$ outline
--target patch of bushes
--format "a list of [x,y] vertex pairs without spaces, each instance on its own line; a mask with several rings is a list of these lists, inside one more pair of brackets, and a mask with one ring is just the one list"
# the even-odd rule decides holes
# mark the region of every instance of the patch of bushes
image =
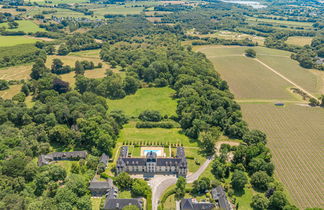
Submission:
[[139,119],[143,121],[145,121],[158,122],[162,120],[162,117],[159,111],[153,110],[147,110],[143,111],[139,116]]
[[163,128],[170,129],[175,127],[174,123],[170,122],[137,122],[136,124],[136,128]]

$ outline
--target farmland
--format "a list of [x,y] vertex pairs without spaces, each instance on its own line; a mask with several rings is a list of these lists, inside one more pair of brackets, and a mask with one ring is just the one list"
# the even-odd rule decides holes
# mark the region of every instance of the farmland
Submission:
[[45,30],[41,28],[37,25],[37,24],[30,20],[18,20],[20,21],[15,21],[20,25],[16,28],[12,29],[8,29],[7,23],[0,23],[0,27],[4,27],[7,28],[6,30],[11,31],[22,31],[26,33],[32,32],[43,31]]
[[313,39],[313,37],[304,37],[296,36],[292,36],[291,38],[290,36],[286,42],[288,44],[298,45],[299,46],[310,45]]
[[262,130],[268,135],[268,145],[271,149],[276,168],[276,175],[286,186],[294,200],[299,207],[320,206],[323,199],[322,191],[323,187],[322,179],[323,165],[324,160],[322,153],[324,134],[324,110],[320,108],[313,108],[294,105],[288,105],[282,108],[275,107],[271,104],[241,104],[243,111],[243,115],[251,127]]
[[29,38],[22,36],[0,36],[0,47],[6,47],[13,46],[21,44],[31,44],[36,42],[38,40],[30,38]]
[[1,68],[0,71],[0,79],[11,80],[15,80],[28,79],[30,74],[32,65],[30,64],[26,64],[28,65],[22,65],[10,67],[5,68]]
[[175,91],[169,88],[144,88],[140,89],[133,95],[126,96],[124,99],[116,100],[108,100],[108,105],[110,108],[110,110],[120,110],[124,111],[126,115],[133,117],[137,117],[141,112],[148,109],[160,111],[161,115],[169,115],[167,116],[175,115],[176,105],[176,101],[171,98]]
[[[229,84],[231,90],[238,99],[253,99],[276,100],[289,100],[294,101],[298,98],[289,91],[291,84],[279,77],[259,63],[252,59],[244,57],[244,51],[247,47],[219,47],[204,47],[198,48],[201,52],[205,53],[213,63],[216,69]],[[317,96],[323,93],[322,88],[323,84],[319,77],[310,71],[299,66],[298,63],[289,58],[290,53],[285,51],[276,50],[260,47],[255,47],[258,59],[270,66],[283,75],[287,77],[303,87],[303,88]],[[237,75],[241,75],[238,78]]]
[[0,97],[1,97],[5,99],[10,99],[14,96],[19,93],[21,89],[21,85],[11,85],[9,89],[0,91]]
[[[242,108],[243,118],[247,121],[251,128],[262,130],[268,135],[268,145],[272,152],[274,161],[276,168],[275,174],[278,179],[283,182],[290,194],[293,201],[300,207],[320,206],[323,199],[322,190],[323,186],[321,181],[323,156],[321,156],[321,149],[323,146],[324,130],[322,129],[324,125],[324,109],[309,107],[300,98],[292,94],[288,89],[293,86],[281,77],[263,66],[254,59],[244,57],[244,53],[245,47],[219,47],[205,46],[197,49],[205,53],[214,64],[215,68],[228,83],[232,92],[233,92]],[[257,57],[259,60],[275,70],[282,75],[316,96],[323,94],[323,76],[320,72],[313,70],[307,70],[299,66],[298,63],[289,58],[289,53],[284,51],[268,49],[260,47],[256,47]],[[272,103],[279,101],[285,102],[285,107],[277,107]]]
[[304,22],[290,21],[282,20],[266,19],[252,18],[248,18],[248,21],[252,23],[255,23],[262,22],[276,24],[291,26],[307,27],[311,27],[312,25],[312,23]]
[[216,37],[221,39],[234,40],[240,40],[249,39],[253,41],[253,42],[257,42],[259,45],[263,45],[264,41],[265,38],[263,37],[251,35],[241,33],[226,31],[216,31],[215,33],[207,34],[195,34],[193,29],[192,31],[188,31],[188,35],[195,36],[196,36],[200,38],[213,37],[213,38]]

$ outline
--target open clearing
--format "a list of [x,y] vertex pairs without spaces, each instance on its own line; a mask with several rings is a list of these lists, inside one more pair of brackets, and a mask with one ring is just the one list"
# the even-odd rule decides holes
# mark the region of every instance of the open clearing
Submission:
[[252,35],[235,32],[225,31],[216,31],[215,33],[209,34],[195,34],[194,31],[190,30],[192,31],[188,31],[188,35],[200,37],[198,38],[204,38],[209,37],[225,39],[230,40],[240,40],[249,39],[253,41],[253,42],[257,42],[259,45],[263,45],[264,43],[265,38],[263,37]]
[[108,105],[110,108],[110,110],[122,110],[127,116],[136,117],[142,112],[146,110],[155,110],[159,111],[162,115],[169,115],[167,116],[175,115],[176,105],[177,105],[176,101],[171,98],[175,92],[173,89],[166,87],[162,88],[144,88],[140,89],[133,95],[129,95],[122,99],[116,100],[108,100]]
[[292,36],[291,38],[290,36],[286,42],[288,44],[298,45],[299,46],[310,45],[313,39],[313,37],[304,37],[296,36]]
[[307,22],[288,21],[284,20],[279,20],[267,19],[255,18],[251,17],[247,19],[247,20],[252,23],[260,23],[262,22],[275,24],[282,25],[292,26],[301,27],[311,27],[313,23]]
[[155,143],[155,144],[159,142],[168,144],[169,143],[177,144],[175,143],[181,143],[185,146],[193,147],[197,147],[197,143],[196,141],[192,141],[186,136],[180,132],[182,130],[179,128],[168,129],[158,128],[151,128],[147,129],[145,128],[139,129],[135,127],[136,123],[135,122],[131,122],[127,124],[126,124],[122,130],[121,131],[120,138],[119,136],[118,142],[124,142],[128,143],[135,142],[150,142]]
[[8,88],[10,89],[0,91],[0,97],[4,98],[5,99],[10,99],[14,96],[20,92],[21,88],[22,85],[12,85]]
[[272,104],[241,104],[244,119],[248,122],[251,128],[259,129],[265,132],[268,137],[268,145],[271,149],[276,169],[275,174],[285,185],[296,203],[300,207],[320,207],[323,203],[323,184],[322,180],[324,167],[323,164],[324,158],[322,154],[324,134],[324,110],[321,108],[313,108],[294,105],[288,105],[284,107],[276,107]]
[[32,66],[31,64],[28,64],[24,65],[14,66],[3,68],[0,69],[0,79],[9,80],[16,80],[27,79],[31,78],[29,77],[31,70]]
[[[257,59],[248,58],[244,56],[245,47],[201,46],[198,50],[206,54],[213,63],[215,68],[228,83],[231,90],[237,98],[242,108],[243,117],[248,123],[252,129],[258,129],[264,131],[268,137],[268,145],[272,152],[274,161],[276,168],[275,174],[278,179],[283,182],[295,204],[302,208],[311,207],[322,207],[323,195],[323,185],[322,178],[324,169],[322,164],[324,160],[322,153],[324,134],[324,109],[305,106],[300,106],[304,101],[289,92],[288,89],[296,84],[313,95],[318,96],[323,93],[324,81],[322,72],[314,70],[308,70],[299,66],[298,63],[290,59],[290,53],[285,51],[269,49],[261,47],[255,47],[257,54]],[[285,107],[277,107],[273,105],[276,101],[281,101],[285,103]]]
[[30,38],[29,38],[22,36],[0,36],[0,47],[4,47],[13,46],[21,44],[31,44],[36,42],[38,40]]
[[18,28],[13,29],[9,29],[7,23],[0,23],[0,27],[4,27],[9,31],[24,31],[26,33],[32,32],[33,33],[39,31],[45,31],[45,29],[41,28],[36,24],[33,21],[29,20],[17,20],[19,21],[15,21],[19,24]]

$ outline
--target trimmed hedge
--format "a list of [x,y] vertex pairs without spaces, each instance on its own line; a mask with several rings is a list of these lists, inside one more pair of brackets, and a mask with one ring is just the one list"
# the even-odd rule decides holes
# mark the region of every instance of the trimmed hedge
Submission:
[[136,128],[164,128],[168,129],[173,128],[175,127],[173,123],[169,122],[137,122],[136,124]]

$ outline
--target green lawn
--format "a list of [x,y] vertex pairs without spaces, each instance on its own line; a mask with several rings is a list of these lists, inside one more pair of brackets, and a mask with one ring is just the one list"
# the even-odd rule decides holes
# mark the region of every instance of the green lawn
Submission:
[[169,210],[176,210],[176,202],[175,195],[173,194],[169,196],[166,200],[163,205],[164,209]]
[[[194,172],[198,170],[202,163],[203,164],[205,162],[206,158],[201,155],[200,150],[199,148],[186,148],[185,151],[186,157],[189,157],[189,158],[187,158],[188,166],[189,173],[190,172]],[[200,164],[196,164],[195,159],[197,160]],[[194,160],[191,157],[195,158]]]
[[66,170],[67,174],[68,177],[71,173],[71,167],[73,163],[78,163],[78,161],[71,161],[66,160],[62,161],[56,161],[55,164],[61,166]]
[[91,197],[92,209],[93,210],[99,210],[100,208],[101,198],[97,198]]
[[67,55],[71,56],[85,57],[94,58],[99,58],[99,55],[101,50],[99,49],[96,49],[92,50],[85,50],[76,52],[72,52]]
[[127,142],[125,143],[137,142],[168,143],[180,143],[186,146],[194,147],[198,146],[196,142],[191,140],[186,136],[179,131],[182,129],[176,128],[171,129],[155,128],[148,128],[150,129],[143,128],[139,129],[135,127],[136,122],[131,122],[124,126],[124,127],[121,131],[120,136],[118,140],[118,142]]
[[19,24],[18,28],[13,29],[9,29],[7,23],[2,23],[1,22],[0,27],[6,27],[6,30],[11,31],[24,31],[26,33],[32,32],[33,33],[39,31],[45,31],[45,29],[39,27],[37,24],[30,20],[18,20],[20,21],[15,21]]
[[4,47],[13,46],[21,44],[31,44],[36,42],[38,40],[30,38],[29,38],[22,36],[0,36],[0,47]]
[[145,110],[159,110],[162,115],[166,115],[170,116],[176,114],[176,110],[177,102],[171,98],[175,91],[167,86],[163,88],[144,88],[140,89],[133,95],[126,96],[125,98],[117,100],[108,100],[108,105],[110,108],[110,110],[120,110],[124,111],[127,116],[137,117],[139,114]]
[[130,191],[119,191],[118,196],[118,198],[126,199],[127,198],[132,198],[131,193]]

